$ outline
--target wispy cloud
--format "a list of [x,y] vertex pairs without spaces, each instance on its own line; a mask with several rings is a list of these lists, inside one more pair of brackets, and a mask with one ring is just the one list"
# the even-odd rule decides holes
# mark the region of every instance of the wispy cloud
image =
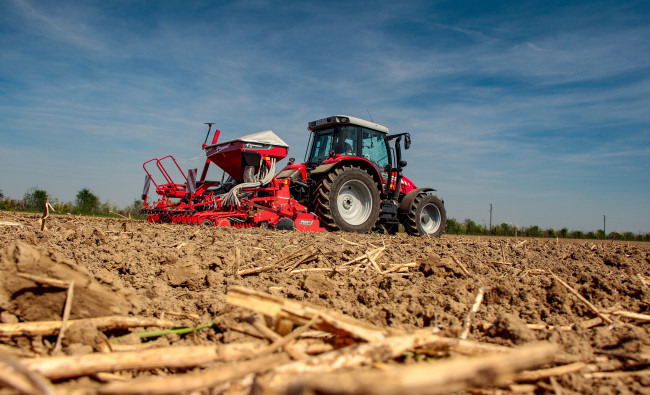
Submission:
[[26,0],[11,0],[20,14],[23,18],[21,23],[26,22],[30,29],[44,36],[53,38],[67,44],[78,46],[87,50],[101,51],[103,47],[100,40],[95,37],[95,29],[88,25],[87,18],[96,11],[92,8],[84,7],[84,4],[74,4],[76,5],[61,3],[57,4],[51,3],[39,3],[36,7],[32,3]]

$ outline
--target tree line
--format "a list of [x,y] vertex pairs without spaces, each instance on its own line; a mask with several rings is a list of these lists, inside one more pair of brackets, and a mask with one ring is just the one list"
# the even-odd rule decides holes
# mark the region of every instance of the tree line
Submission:
[[138,216],[142,214],[138,213],[143,206],[142,200],[134,200],[133,204],[121,209],[115,205],[111,205],[108,201],[101,203],[100,197],[88,188],[83,188],[78,191],[75,201],[63,202],[56,198],[51,196],[48,192],[38,187],[32,187],[24,194],[22,199],[13,199],[9,197],[5,197],[0,189],[0,210],[17,211],[32,211],[43,212],[47,200],[56,213],[65,213],[91,215],[112,216],[118,214],[125,216]]
[[607,234],[601,229],[594,231],[585,232],[578,230],[572,230],[570,231],[566,228],[555,230],[551,228],[543,229],[537,226],[520,227],[514,224],[508,223],[503,223],[493,226],[490,230],[487,226],[478,224],[470,219],[465,219],[462,223],[453,218],[448,218],[446,234],[467,235],[520,236],[525,237],[552,238],[583,239],[637,241],[650,241],[650,233],[640,234],[636,234],[632,232],[626,232],[622,233],[614,232]]

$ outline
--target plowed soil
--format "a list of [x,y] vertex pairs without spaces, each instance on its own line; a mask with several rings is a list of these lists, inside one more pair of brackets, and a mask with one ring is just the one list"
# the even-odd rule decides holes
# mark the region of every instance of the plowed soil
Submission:
[[[161,345],[229,343],[254,339],[241,330],[245,309],[228,305],[225,296],[230,286],[237,285],[331,309],[383,328],[431,328],[443,336],[458,337],[480,288],[490,287],[472,320],[468,339],[507,346],[516,346],[542,340],[558,344],[561,351],[553,365],[585,362],[583,370],[538,381],[521,390],[537,393],[552,393],[560,388],[566,393],[650,393],[650,322],[621,316],[616,310],[650,315],[650,246],[646,243],[443,236],[439,239],[371,234],[283,232],[259,229],[214,228],[182,225],[152,224],[141,221],[50,215],[45,232],[40,230],[39,215],[0,212],[0,242],[0,318],[2,323],[60,320],[67,293],[18,276],[18,272],[76,282],[70,319],[117,315],[174,319],[179,325],[194,326],[215,320],[215,327],[186,336],[169,335],[153,340]],[[49,354],[56,337],[0,337],[0,352],[36,356]],[[72,332],[64,339],[62,353],[70,355],[97,352],[97,336]],[[96,378],[57,381],[57,388],[93,390]],[[581,325],[598,319],[596,313],[568,289],[561,280],[614,321],[610,324]],[[385,247],[375,260],[377,264],[349,262],[381,247]],[[236,277],[234,272],[276,264],[264,272]],[[393,363],[425,363],[409,352]],[[129,333],[122,330],[102,333],[110,339]],[[305,247],[301,260],[293,259],[291,254]],[[625,374],[596,375],[592,372],[619,372]],[[346,263],[349,270],[332,269]]]

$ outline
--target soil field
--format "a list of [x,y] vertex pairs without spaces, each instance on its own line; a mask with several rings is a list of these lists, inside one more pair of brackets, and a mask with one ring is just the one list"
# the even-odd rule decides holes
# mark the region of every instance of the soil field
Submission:
[[299,233],[264,230],[154,224],[138,221],[53,215],[47,219],[47,229],[41,232],[38,215],[0,212],[0,393],[121,393],[455,393],[590,393],[607,394],[650,393],[650,244],[636,243],[444,236],[440,239],[341,233]]

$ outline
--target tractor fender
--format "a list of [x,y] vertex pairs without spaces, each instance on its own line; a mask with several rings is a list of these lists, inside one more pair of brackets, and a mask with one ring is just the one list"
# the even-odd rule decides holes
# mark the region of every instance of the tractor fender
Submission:
[[405,214],[409,212],[412,203],[416,196],[422,193],[436,190],[432,188],[419,188],[410,191],[405,195],[400,204],[399,209],[399,214]]
[[331,169],[335,167],[338,163],[337,161],[336,163],[332,163],[323,165],[320,165],[310,172],[309,176],[314,180],[322,178],[324,176],[329,173]]
[[278,180],[285,179],[290,179],[293,181],[304,181],[304,179],[299,169],[283,169],[281,172],[276,175],[276,179]]
[[354,157],[350,158],[342,158],[335,162],[321,165],[312,170],[309,177],[315,180],[319,180],[330,172],[339,167],[344,166],[356,166],[366,171],[374,179],[378,186],[378,190],[382,193],[384,192],[384,186],[382,182],[380,173],[372,163],[364,158]]
[[306,164],[298,164],[290,163],[285,166],[276,176],[277,179],[287,178],[291,178],[293,180],[305,181],[307,177],[306,170]]

